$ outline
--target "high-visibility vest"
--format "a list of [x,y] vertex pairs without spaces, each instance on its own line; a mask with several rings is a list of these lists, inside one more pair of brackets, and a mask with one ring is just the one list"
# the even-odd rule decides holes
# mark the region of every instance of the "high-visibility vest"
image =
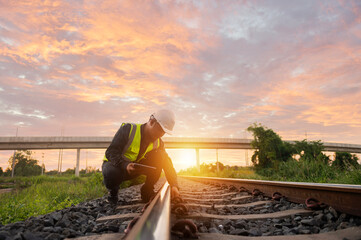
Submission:
[[[140,150],[141,136],[141,124],[137,124],[131,123],[131,128],[129,134],[128,141],[124,148],[123,149],[122,153],[122,157],[132,162],[138,162],[144,158],[147,153],[151,151],[160,147],[160,141],[159,137],[155,142],[149,144],[144,153],[137,159]],[[103,160],[104,161],[108,161],[105,154]],[[128,123],[122,123],[122,128],[123,126]]]

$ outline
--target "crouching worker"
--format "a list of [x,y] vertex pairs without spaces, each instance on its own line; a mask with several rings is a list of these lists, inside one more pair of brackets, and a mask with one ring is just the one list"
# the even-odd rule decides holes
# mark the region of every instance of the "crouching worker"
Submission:
[[[154,189],[154,185],[158,180],[163,169],[166,177],[171,187],[172,197],[179,197],[179,192],[176,173],[171,160],[165,150],[163,141],[160,138],[166,133],[171,133],[175,123],[175,117],[172,111],[166,110],[160,110],[150,116],[149,121],[144,124],[123,123],[115,135],[110,145],[106,150],[102,166],[102,171],[104,179],[104,183],[109,192],[108,201],[113,204],[118,203],[118,193],[120,184],[124,181],[132,179],[142,174],[146,175],[146,180],[144,184],[141,188],[141,197],[143,202],[148,202],[155,194]],[[140,167],[137,163],[153,167],[154,168]]]

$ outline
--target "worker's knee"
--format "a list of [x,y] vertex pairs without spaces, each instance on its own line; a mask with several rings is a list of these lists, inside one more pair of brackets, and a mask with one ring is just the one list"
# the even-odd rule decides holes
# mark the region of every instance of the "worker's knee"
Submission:
[[102,169],[103,178],[103,182],[107,189],[111,190],[114,189],[119,188],[120,183],[122,182],[122,170],[114,166],[109,162],[103,162]]
[[143,164],[144,164],[155,167],[158,170],[156,171],[161,171],[163,166],[163,156],[161,151],[154,150],[154,151],[149,152],[146,156],[146,158],[141,161],[142,163]]

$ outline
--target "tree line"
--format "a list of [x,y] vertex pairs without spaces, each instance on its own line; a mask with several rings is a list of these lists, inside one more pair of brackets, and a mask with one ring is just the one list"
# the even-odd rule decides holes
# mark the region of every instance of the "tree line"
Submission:
[[336,152],[335,155],[334,161],[331,161],[330,157],[324,154],[324,148],[323,144],[320,140],[316,141],[308,141],[305,139],[301,141],[296,141],[292,143],[283,141],[280,136],[271,129],[268,128],[259,124],[254,123],[246,129],[253,134],[254,138],[251,143],[252,147],[256,149],[252,157],[252,161],[256,171],[261,172],[266,169],[273,169],[277,170],[282,163],[290,161],[309,162],[315,162],[329,166],[342,171],[359,167],[358,158],[355,154],[351,154],[347,152]]
[[[14,175],[15,176],[31,176],[40,175],[42,172],[42,167],[44,167],[44,172],[45,170],[45,166],[41,166],[39,165],[39,161],[35,159],[32,155],[33,152],[28,150],[23,150],[19,151],[15,151]],[[12,169],[14,156],[11,156],[8,161],[9,167],[5,170],[7,171],[0,170],[0,176],[11,176],[12,174]]]
[[[38,160],[33,157],[33,152],[28,150],[15,151],[14,176],[32,176],[41,175],[43,170],[43,174],[50,175],[55,175],[60,173],[56,170],[46,171],[44,164],[40,165]],[[14,156],[11,156],[8,161],[9,167],[4,171],[0,166],[0,176],[8,177],[12,175],[12,169]],[[78,172],[81,174],[85,174],[88,172],[92,172],[99,171],[93,167],[88,167],[88,171],[83,169]],[[73,169],[68,169],[61,173],[67,175],[75,175],[75,168]]]

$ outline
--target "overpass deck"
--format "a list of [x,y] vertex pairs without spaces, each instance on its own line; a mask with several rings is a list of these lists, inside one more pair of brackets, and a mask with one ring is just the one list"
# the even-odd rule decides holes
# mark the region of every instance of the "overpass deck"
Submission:
[[[112,137],[82,137],[76,136],[72,137],[0,137],[0,150],[13,150],[36,149],[103,149],[107,148],[112,140]],[[227,138],[187,138],[165,137],[163,139],[166,148],[179,148],[184,149],[188,148],[201,149],[253,149],[251,145],[251,139]],[[353,153],[361,153],[361,145],[357,144],[331,143],[326,142],[322,144],[325,146],[325,151],[329,151],[333,152],[337,151],[341,151]],[[292,140],[287,142],[293,142]]]

